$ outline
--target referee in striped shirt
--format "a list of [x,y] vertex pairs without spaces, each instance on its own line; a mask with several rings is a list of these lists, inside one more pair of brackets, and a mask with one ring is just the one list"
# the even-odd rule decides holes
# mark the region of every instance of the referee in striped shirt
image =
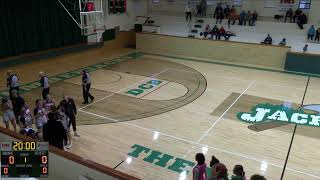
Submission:
[[48,77],[43,73],[45,72],[39,72],[40,82],[40,89],[41,87],[42,97],[44,101],[47,97],[47,96],[50,92],[50,86]]
[[8,70],[7,73],[7,86],[9,90],[10,100],[14,99],[13,98],[13,91],[16,91],[19,96],[19,79],[17,75],[11,70]]
[[94,97],[90,94],[91,80],[89,73],[84,69],[81,74],[82,74],[82,78],[83,94],[84,102],[81,104],[87,104],[89,103],[88,98],[90,98],[91,102],[94,100]]

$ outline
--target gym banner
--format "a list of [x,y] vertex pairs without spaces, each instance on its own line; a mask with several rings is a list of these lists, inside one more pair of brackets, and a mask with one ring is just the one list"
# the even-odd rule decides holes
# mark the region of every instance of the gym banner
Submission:
[[295,0],[280,0],[280,3],[283,4],[295,4]]
[[126,0],[108,0],[109,8],[109,14],[115,14],[122,13],[126,13]]

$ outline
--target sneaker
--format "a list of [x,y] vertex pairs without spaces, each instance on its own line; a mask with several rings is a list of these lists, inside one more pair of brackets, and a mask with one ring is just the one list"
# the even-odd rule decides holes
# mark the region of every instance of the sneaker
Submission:
[[69,144],[65,147],[68,149],[70,149],[72,146],[72,144]]
[[80,135],[76,132],[74,132],[74,136],[80,137]]
[[91,99],[91,102],[93,102],[95,98],[93,96]]

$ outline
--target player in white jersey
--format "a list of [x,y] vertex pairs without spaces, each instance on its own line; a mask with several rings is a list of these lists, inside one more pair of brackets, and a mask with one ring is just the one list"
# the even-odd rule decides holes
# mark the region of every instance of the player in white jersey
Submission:
[[36,107],[34,109],[34,115],[36,122],[36,126],[39,132],[42,132],[43,125],[47,123],[48,117],[47,119],[47,114],[44,107],[43,108],[42,101],[39,99],[37,99],[36,102]]
[[[32,124],[28,124],[23,117],[22,119],[21,117],[20,122],[20,134],[28,136],[34,138],[39,138],[38,135],[38,133],[32,128]],[[31,112],[30,113],[31,115]]]
[[27,126],[31,126],[33,122],[33,119],[32,114],[27,104],[24,104],[24,106],[22,108],[21,116],[19,118],[20,124],[23,120]]
[[59,118],[58,122],[59,120],[62,124],[65,130],[67,135],[67,139],[64,140],[64,145],[65,145],[64,147],[68,149],[70,149],[72,146],[72,141],[71,137],[70,128],[69,123],[70,125],[70,120],[68,116],[65,113],[65,111],[64,106],[60,106],[59,104],[58,108]]
[[13,107],[11,101],[8,99],[7,98],[3,98],[2,101],[1,105],[1,109],[3,113],[3,122],[4,122],[7,129],[9,128],[9,121],[10,121],[13,127],[15,132],[16,132],[16,119],[13,111]]
[[43,107],[45,108],[47,115],[50,111],[51,113],[51,108],[55,106],[56,106],[55,100],[51,98],[52,97],[48,94],[46,97],[46,98],[43,102]]

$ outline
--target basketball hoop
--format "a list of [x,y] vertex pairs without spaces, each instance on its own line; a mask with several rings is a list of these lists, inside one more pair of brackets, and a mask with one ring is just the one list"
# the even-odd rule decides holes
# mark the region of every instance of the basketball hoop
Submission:
[[83,33],[83,35],[88,36],[88,35],[101,34],[105,31],[106,28],[104,22],[104,16],[103,12],[99,12],[93,11],[89,13],[83,13],[81,14],[82,22],[84,22]]

